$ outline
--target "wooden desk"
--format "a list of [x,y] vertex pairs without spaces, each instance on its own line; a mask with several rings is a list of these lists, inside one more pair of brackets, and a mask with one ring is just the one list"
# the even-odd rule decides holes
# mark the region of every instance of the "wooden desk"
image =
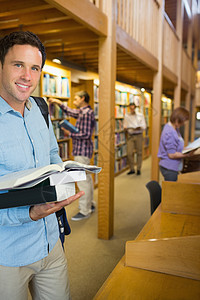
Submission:
[[[168,300],[200,300],[200,281],[156,272],[148,271],[136,268],[125,266],[125,255],[120,261],[94,298],[95,300],[104,299],[117,300],[115,299],[124,300],[134,299],[139,300],[163,299]],[[200,216],[177,214],[165,213],[161,211],[160,205],[135,240],[154,239],[198,235],[200,235]]]
[[178,180],[176,181],[183,183],[191,183],[200,184],[200,171],[195,171],[197,172],[191,172],[180,174],[178,176]]

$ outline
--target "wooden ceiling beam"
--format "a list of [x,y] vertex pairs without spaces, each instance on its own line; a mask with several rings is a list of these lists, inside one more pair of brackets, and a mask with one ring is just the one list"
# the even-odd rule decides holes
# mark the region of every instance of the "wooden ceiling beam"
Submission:
[[94,33],[93,32],[86,29],[79,29],[78,31],[68,32],[63,33],[65,34],[58,32],[60,33],[44,34],[38,34],[42,41],[44,42],[45,46],[51,46],[59,42],[59,43],[63,43],[67,45],[72,43],[76,43],[78,40],[81,44],[82,43],[90,41],[96,41],[98,40],[98,36]]
[[49,8],[49,9],[37,11],[37,14],[34,14],[31,12],[24,14],[13,14],[12,17],[8,16],[4,17],[1,17],[0,22],[0,29],[4,29],[20,27],[18,26],[21,24],[25,25],[36,24],[51,23],[65,20],[70,19],[70,17],[65,15],[61,12],[53,8]]
[[54,7],[61,11],[67,15],[70,15],[71,17],[79,22],[100,36],[107,36],[107,26],[108,28],[107,16],[103,13],[94,5],[87,0],[76,1],[72,0],[44,0],[48,3]]
[[40,0],[27,0],[29,1],[23,0],[19,0],[15,1],[9,0],[11,1],[5,1],[1,2],[1,5],[0,18],[8,16],[12,16],[15,15],[28,13],[32,12],[33,13],[38,11],[45,10],[52,7],[50,5]]
[[[78,30],[82,28],[82,26],[76,22],[70,19],[71,20],[65,20],[54,22],[45,23],[41,23],[39,22],[33,25],[32,24],[26,25],[20,22],[20,29],[24,30],[25,31],[30,31],[35,33],[36,34],[47,34],[61,32],[65,33],[63,32],[69,31]],[[4,30],[5,35],[6,34],[8,34],[13,31],[13,28],[8,28],[10,29]]]
[[[79,44],[78,46],[72,45],[66,45],[66,47],[64,43],[64,52],[66,53],[71,52],[82,51],[92,49],[96,49],[97,52],[98,50],[98,45],[97,41],[96,43],[90,42],[92,43],[82,43],[81,45]],[[63,49],[62,45],[57,45],[59,46],[49,47],[47,46],[46,48],[49,53],[54,52],[62,52],[63,50]]]

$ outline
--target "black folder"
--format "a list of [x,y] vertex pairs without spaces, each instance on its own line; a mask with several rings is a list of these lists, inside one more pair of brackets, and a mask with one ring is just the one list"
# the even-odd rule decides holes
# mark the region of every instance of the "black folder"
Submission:
[[14,207],[25,206],[30,206],[38,204],[43,204],[47,202],[53,202],[57,201],[57,196],[55,188],[55,186],[51,186],[49,185],[49,181],[48,179],[33,187],[24,189],[20,189],[10,190],[8,192],[0,194],[0,209],[10,208]]

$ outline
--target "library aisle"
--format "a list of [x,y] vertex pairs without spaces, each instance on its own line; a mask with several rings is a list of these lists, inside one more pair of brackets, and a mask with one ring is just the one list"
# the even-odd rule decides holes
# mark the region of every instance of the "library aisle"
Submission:
[[[65,244],[65,250],[68,261],[69,274],[70,280],[72,300],[92,300],[95,295],[125,252],[125,242],[128,240],[133,240],[141,230],[150,216],[150,200],[148,192],[145,185],[150,179],[150,175],[151,157],[143,161],[141,176],[131,175],[126,175],[127,171],[123,173],[115,178],[115,205],[114,210],[115,212],[114,235],[111,240],[106,241],[97,238],[97,213],[98,207],[89,219],[77,222],[71,221],[70,219],[78,210],[78,201],[67,208],[67,213],[72,231],[70,235],[66,237]],[[96,188],[95,193],[95,202],[97,199],[98,191]]]

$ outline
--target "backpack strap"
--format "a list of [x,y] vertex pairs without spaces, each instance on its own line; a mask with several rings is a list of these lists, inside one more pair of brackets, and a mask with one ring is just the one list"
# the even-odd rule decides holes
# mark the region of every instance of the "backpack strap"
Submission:
[[39,108],[44,118],[48,128],[49,128],[49,113],[48,106],[45,100],[41,97],[35,97],[31,96],[35,101]]

